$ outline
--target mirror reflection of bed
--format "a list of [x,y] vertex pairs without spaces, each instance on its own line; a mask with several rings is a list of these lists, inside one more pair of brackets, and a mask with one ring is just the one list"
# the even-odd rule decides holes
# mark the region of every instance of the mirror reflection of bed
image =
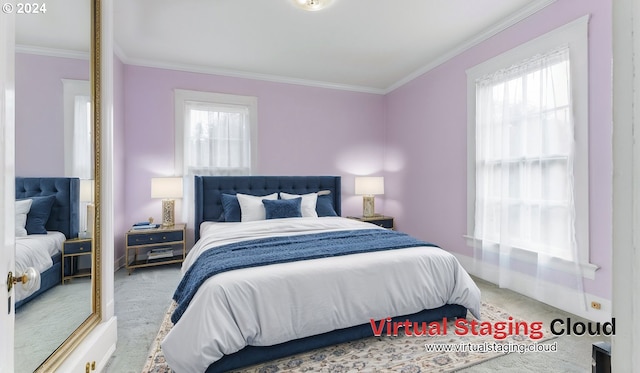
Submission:
[[[43,275],[39,293],[24,300],[20,283],[16,286],[15,351],[15,372],[34,372],[92,313],[92,276],[73,278],[62,283],[61,247],[64,241],[82,236],[86,230],[86,202],[80,202],[80,179],[91,180],[93,173],[93,157],[90,112],[90,76],[91,72],[90,53],[90,17],[70,19],[70,13],[65,11],[65,7],[48,7],[46,17],[16,17],[16,46],[15,65],[16,119],[15,130],[16,200],[58,193],[47,186],[49,182],[67,185],[71,194],[56,197],[50,219],[68,225],[62,230],[47,226],[48,234],[29,234],[25,237],[16,237],[16,261],[28,245],[46,246],[41,240],[55,242],[54,246],[45,249],[52,255],[40,257],[41,265],[49,268]],[[85,10],[90,15],[90,0],[74,0],[66,5]],[[91,256],[87,256],[72,263],[77,268],[90,268]],[[57,209],[71,207],[74,211],[64,217]],[[38,182],[44,183],[38,192],[33,185]],[[16,262],[16,271],[19,276],[22,269]],[[24,187],[25,180],[29,180],[29,188]],[[69,273],[70,261],[65,271]],[[87,130],[81,132],[79,125]]]
[[[34,268],[39,274],[33,289],[29,291],[19,283],[16,287],[15,356],[16,372],[32,372],[91,314],[91,277],[76,278],[63,282],[63,263],[62,246],[66,240],[77,239],[79,226],[80,182],[79,178],[26,178],[16,177],[16,272],[21,275],[30,267]],[[72,275],[81,263],[73,263],[68,257],[64,276]]]

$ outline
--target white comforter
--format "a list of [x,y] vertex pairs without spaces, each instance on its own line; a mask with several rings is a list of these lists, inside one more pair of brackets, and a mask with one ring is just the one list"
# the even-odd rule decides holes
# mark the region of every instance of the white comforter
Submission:
[[[60,232],[47,232],[47,234],[30,235],[22,237],[16,237],[15,244],[15,258],[16,262],[15,269],[18,275],[23,274],[28,267],[34,267],[39,274],[53,266],[52,256],[59,252],[65,239],[65,235]],[[15,288],[15,292],[16,302],[26,298],[40,289],[40,278],[38,277],[35,285],[31,290],[27,291],[19,284]]]
[[[265,346],[318,334],[392,316],[405,315],[450,304],[457,304],[467,307],[477,319],[480,314],[480,291],[453,255],[441,249],[419,247],[271,265],[225,272],[209,278],[198,290],[184,314],[162,342],[162,348],[170,367],[179,373],[204,372],[209,365],[225,355],[236,352],[248,345]],[[189,253],[182,267],[183,274],[203,251],[224,244],[263,237],[358,229],[373,229],[375,225],[338,217],[280,219],[235,223],[211,223],[201,228],[201,238]]]

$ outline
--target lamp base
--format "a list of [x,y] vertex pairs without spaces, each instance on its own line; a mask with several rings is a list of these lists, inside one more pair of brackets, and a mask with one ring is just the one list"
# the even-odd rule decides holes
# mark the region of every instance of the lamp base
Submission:
[[366,196],[363,196],[363,216],[366,217],[372,217],[376,215],[375,212],[375,198],[373,195],[369,196],[364,195]]
[[162,202],[162,226],[167,227],[174,226],[175,222],[175,200],[164,199]]
[[88,205],[87,203],[87,212],[86,221],[87,219],[86,227],[85,238],[91,238],[93,234],[95,222],[95,207],[93,204],[89,203]]

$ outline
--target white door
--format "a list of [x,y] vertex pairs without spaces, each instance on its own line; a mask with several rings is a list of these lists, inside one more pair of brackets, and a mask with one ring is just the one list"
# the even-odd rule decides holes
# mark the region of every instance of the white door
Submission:
[[13,270],[15,253],[14,248],[14,206],[15,184],[14,161],[14,22],[14,14],[10,11],[14,1],[3,1],[0,16],[0,215],[0,340],[0,372],[5,373],[13,372],[14,366],[14,310],[13,290],[9,293],[6,281],[8,272]]

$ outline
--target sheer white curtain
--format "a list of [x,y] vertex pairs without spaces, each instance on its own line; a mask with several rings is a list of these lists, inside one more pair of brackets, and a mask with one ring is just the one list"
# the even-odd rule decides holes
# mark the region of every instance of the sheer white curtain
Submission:
[[76,96],[74,104],[73,144],[73,159],[72,174],[83,179],[92,179],[94,165],[93,158],[93,141],[91,119],[91,101],[89,96]]
[[202,102],[186,101],[184,108],[184,163],[183,168],[185,183],[183,201],[188,201],[183,206],[183,220],[193,227],[193,213],[191,209],[193,198],[193,180],[195,175],[217,175],[226,176],[247,175],[251,174],[252,162],[252,128],[250,120],[250,109],[245,105],[217,104]]
[[[498,265],[499,286],[513,289],[515,281],[523,281],[514,274],[525,274],[533,276],[538,280],[530,286],[532,295],[541,296],[550,283],[560,283],[576,290],[579,297],[584,298],[579,264],[580,260],[576,243],[575,228],[574,178],[573,169],[575,153],[569,48],[564,47],[533,58],[511,67],[483,77],[476,81],[476,181],[474,238],[476,259]],[[575,275],[554,270],[554,260],[575,263]]]
[[185,166],[188,174],[195,175],[248,175],[251,170],[251,142],[249,116],[249,108],[236,106],[224,106],[193,102],[186,102],[186,116],[185,121],[188,125],[185,131]]
[[[94,155],[93,144],[91,109],[91,100],[90,96],[80,95],[76,95],[74,101],[73,131],[72,162],[72,175],[81,179],[89,180],[93,179],[94,171],[93,153]],[[87,206],[93,201],[87,201],[81,200],[79,206],[79,232],[87,232]]]
[[[64,111],[64,119],[65,177],[77,177],[83,180],[94,180],[94,161],[93,134],[90,81],[85,80],[62,79]],[[84,200],[82,192],[79,207],[79,232],[87,232],[87,205],[92,202]],[[88,184],[81,181],[82,186]]]

